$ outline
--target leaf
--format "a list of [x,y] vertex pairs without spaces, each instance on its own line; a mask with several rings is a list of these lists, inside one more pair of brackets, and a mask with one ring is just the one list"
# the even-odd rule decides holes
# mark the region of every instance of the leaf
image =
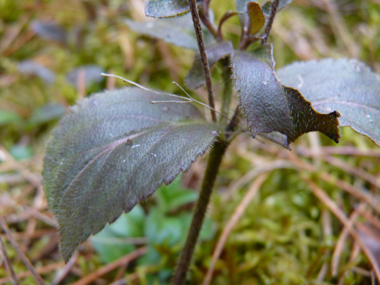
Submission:
[[[132,20],[128,19],[125,20],[126,24],[134,31],[147,36],[155,38],[161,39],[168,43],[185,48],[197,50],[198,46],[195,34],[192,19],[190,14],[185,16],[176,18],[161,19],[153,21],[145,22],[136,22]],[[212,36],[207,29],[203,29],[204,38],[206,45],[210,44],[215,41]]]
[[42,38],[59,42],[65,44],[67,41],[67,35],[65,31],[57,24],[53,22],[34,21],[31,26],[33,30],[36,34]]
[[49,103],[35,110],[34,110],[32,114],[27,123],[26,129],[32,129],[32,128],[45,123],[49,122],[53,120],[58,119],[64,115],[65,114],[65,110],[63,106],[61,104],[57,103]]
[[259,4],[255,2],[249,2],[247,5],[247,10],[250,20],[250,32],[251,34],[255,34],[259,32],[263,27],[265,23],[265,17],[263,12]]
[[191,190],[186,189],[182,189],[181,184],[181,180],[178,176],[170,185],[167,186],[163,184],[157,192],[157,196],[158,206],[163,213],[167,213],[182,206],[192,202],[196,201],[199,194]]
[[85,65],[74,69],[70,72],[67,74],[66,78],[69,83],[74,86],[77,86],[82,72],[84,74],[84,78],[85,86],[88,86],[93,83],[97,83],[101,82],[105,78],[100,74],[106,71],[103,68],[96,65]]
[[[202,86],[205,82],[204,72],[203,69],[199,53],[195,57],[192,69],[190,70],[185,79],[185,84],[186,82],[187,87],[194,90]],[[223,58],[229,55],[233,50],[233,46],[230,41],[226,41],[221,43],[212,45],[206,49],[208,59],[210,67],[214,65],[218,61]]]
[[37,76],[43,80],[46,84],[50,84],[54,83],[56,77],[54,73],[51,70],[40,64],[31,60],[20,61],[18,68],[20,73],[29,75],[33,75]]
[[138,205],[127,214],[125,213],[118,218],[116,222],[111,225],[106,225],[102,231],[91,237],[91,241],[96,251],[104,262],[109,263],[133,251],[136,247],[128,242],[127,238],[135,238],[144,236],[144,231],[145,215],[143,209]]
[[247,12],[247,7],[248,3],[252,2],[256,2],[257,4],[257,1],[247,0],[235,0],[236,11],[242,13]]
[[[261,8],[266,18],[268,18],[270,16],[271,10],[272,1],[268,1],[264,3]],[[280,0],[279,5],[277,9],[277,12],[281,10],[292,2],[292,0]]]
[[267,133],[278,132],[286,136],[286,141],[280,144],[288,149],[290,143],[295,141],[302,134],[313,131],[319,131],[325,134],[336,142],[339,140],[338,123],[337,117],[340,115],[335,111],[329,114],[320,114],[313,109],[310,102],[306,101],[296,89],[284,86],[278,81],[274,72],[274,62],[272,54],[272,46],[267,45],[260,48],[253,54],[238,51],[234,53],[232,62],[233,66],[233,74],[235,78],[235,86],[240,95],[239,100],[239,106],[247,120],[248,127],[253,137],[261,133]]
[[[145,15],[149,17],[158,18],[177,17],[185,14],[189,12],[190,8],[187,0],[146,0],[145,9]],[[197,3],[198,4],[202,1],[198,0]]]
[[340,123],[341,126],[349,126],[359,133],[367,136],[380,146],[380,75],[372,72],[364,63],[354,60],[342,58],[337,60],[331,59],[326,59],[319,61],[297,62],[281,69],[277,73],[278,77],[282,83],[298,89],[302,92],[306,99],[310,101],[316,110],[324,113],[332,110],[336,110],[341,114]]
[[185,104],[165,102],[151,105],[151,101],[167,101],[173,99],[166,94],[134,88],[125,88],[94,95],[81,101],[71,109],[71,114],[66,115],[52,134],[53,138],[49,141],[44,159],[43,184],[50,208],[58,220],[61,236],[61,249],[63,258],[67,261],[77,246],[91,235],[100,231],[107,222],[111,223],[117,219],[123,211],[128,212],[141,200],[147,199],[162,183],[168,184],[173,181],[180,171],[186,171],[199,155],[204,153],[215,139],[219,130],[218,125],[205,122],[198,109],[189,104]]
[[8,124],[14,124],[16,125],[22,123],[23,121],[22,117],[20,116],[16,113],[12,111],[6,110],[1,110],[0,108],[0,126],[2,126]]

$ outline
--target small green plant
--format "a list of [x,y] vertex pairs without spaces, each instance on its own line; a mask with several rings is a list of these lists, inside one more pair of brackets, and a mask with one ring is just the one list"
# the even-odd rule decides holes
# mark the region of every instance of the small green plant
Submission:
[[[208,105],[196,100],[185,92],[186,97],[148,89],[135,83],[135,86],[97,94],[82,100],[61,121],[48,144],[44,161],[43,184],[49,204],[59,223],[61,238],[60,242],[63,258],[67,261],[79,244],[98,232],[125,212],[131,211],[139,201],[147,199],[160,185],[171,183],[181,171],[185,172],[196,159],[210,148],[207,166],[188,235],[173,280],[173,284],[184,284],[193,253],[205,215],[206,210],[222,158],[232,140],[243,132],[272,141],[290,150],[290,144],[303,134],[314,131],[321,132],[336,142],[340,141],[338,126],[351,126],[354,130],[371,138],[375,143],[380,144],[380,77],[359,61],[347,59],[312,61],[295,63],[276,71],[272,45],[267,42],[276,13],[291,2],[276,0],[259,5],[256,1],[236,0],[236,11],[226,13],[215,28],[208,1],[182,0],[146,0],[145,15],[159,19],[154,22],[139,23],[129,20],[125,21],[131,29],[146,35],[162,39],[175,45],[200,50],[185,81],[188,88],[195,89],[205,85],[208,95]],[[224,40],[222,29],[224,22],[233,16],[239,16],[242,28],[239,44]],[[222,67],[224,88],[220,94],[214,94],[209,67],[218,63]],[[206,106],[210,111],[211,119],[210,123],[197,108],[196,104]],[[231,106],[234,89],[238,99],[238,106]],[[136,209],[128,220],[136,215],[137,220],[142,218]],[[215,109],[215,100],[220,101],[221,109]],[[157,204],[156,215],[164,214]],[[103,234],[113,234],[109,226]]]

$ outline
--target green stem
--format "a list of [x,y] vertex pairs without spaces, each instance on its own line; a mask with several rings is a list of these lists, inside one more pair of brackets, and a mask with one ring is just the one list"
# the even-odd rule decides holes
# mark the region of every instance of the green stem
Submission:
[[219,138],[220,140],[215,143],[210,153],[204,179],[199,197],[196,204],[191,225],[189,231],[184,249],[183,249],[175,275],[172,284],[175,285],[181,285],[185,283],[188,269],[190,265],[194,250],[202,225],[215,181],[223,156],[227,148],[228,144],[223,138]]

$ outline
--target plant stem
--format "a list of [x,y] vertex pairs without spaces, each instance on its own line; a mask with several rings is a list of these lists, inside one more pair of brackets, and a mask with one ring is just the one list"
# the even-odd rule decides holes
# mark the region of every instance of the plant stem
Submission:
[[212,84],[210,70],[206,52],[203,34],[198,10],[196,0],[189,0],[190,11],[191,11],[194,27],[197,38],[198,46],[201,58],[201,60],[205,77],[206,86],[208,94],[208,98],[209,106],[211,107],[210,112],[211,110],[211,115],[213,122],[217,122],[216,114],[214,110],[215,108],[214,98],[212,88]]
[[271,9],[271,13],[268,20],[263,37],[261,41],[261,45],[263,45],[267,42],[272,26],[274,19],[279,5],[279,1],[281,0],[273,0],[272,2]]
[[[232,79],[232,70],[229,57],[222,59],[220,62],[222,66],[223,70],[222,76],[224,84],[224,87],[222,95],[222,101],[221,114],[226,115],[228,115],[228,113],[232,97],[232,90],[233,86]],[[221,124],[221,125],[225,125],[227,118],[224,116],[220,116],[219,120]]]
[[191,225],[189,231],[184,249],[183,249],[177,269],[172,284],[175,285],[180,285],[184,284],[186,280],[186,276],[197,240],[200,232],[212,191],[213,186],[224,154],[228,144],[224,139],[219,136],[219,140],[214,145],[210,153],[204,178],[200,194],[196,204]]

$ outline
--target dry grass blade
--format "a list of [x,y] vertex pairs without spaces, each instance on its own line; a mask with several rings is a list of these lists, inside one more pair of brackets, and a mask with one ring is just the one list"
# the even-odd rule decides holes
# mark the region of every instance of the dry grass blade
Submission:
[[[344,248],[344,244],[349,234],[349,229],[346,227],[344,227],[335,246],[335,248],[332,256],[331,265],[331,271],[333,276],[336,276],[338,273],[339,261]],[[356,221],[359,215],[360,214],[359,209],[364,209],[366,204],[362,203],[361,203],[358,208],[352,213],[351,214],[349,218],[349,226],[352,227]]]
[[[349,263],[354,263],[354,262],[357,258],[358,257],[360,252],[360,248],[358,244],[356,243],[354,243],[349,260]],[[349,271],[349,269],[345,270],[340,279],[338,285],[343,285],[344,283],[344,279],[347,274]]]
[[311,149],[303,147],[297,147],[296,149],[296,153],[303,156],[313,157],[314,156],[318,156],[322,153],[326,155],[340,155],[359,156],[380,157],[380,151],[373,149],[363,150],[356,147],[347,146],[341,147],[332,147],[326,146],[328,147],[322,147],[320,148],[320,152],[317,152],[313,149]]
[[45,285],[45,283],[41,277],[39,275],[36,270],[31,263],[24,253],[22,251],[13,237],[9,228],[6,222],[2,216],[0,214],[0,223],[3,229],[7,234],[12,245],[16,251],[18,256],[23,262],[28,269],[32,274],[34,278],[37,282],[40,285]]
[[227,223],[218,241],[213,255],[211,264],[208,270],[205,278],[202,285],[206,285],[210,284],[215,265],[221,253],[229,235],[241,217],[244,213],[249,204],[255,196],[261,186],[269,174],[261,174],[254,182],[240,203]]
[[347,228],[351,235],[354,239],[359,245],[361,249],[365,254],[369,261],[375,273],[377,279],[380,281],[380,269],[375,258],[372,253],[362,240],[355,229],[351,225],[349,220],[342,210],[338,206],[326,193],[313,182],[309,179],[305,178],[301,175],[302,179],[306,182],[312,191],[315,196],[337,217],[340,222]]
[[3,258],[5,262],[5,266],[10,277],[12,285],[18,285],[19,283],[14,271],[11,263],[5,248],[5,246],[0,236],[0,250]]
[[378,188],[380,188],[380,179],[368,173],[362,169],[354,167],[339,159],[334,157],[328,156],[322,156],[322,159],[330,164],[342,169],[346,172],[356,176],[362,179],[367,181]]
[[[45,266],[37,268],[36,269],[37,273],[39,274],[43,274],[48,273],[63,267],[65,265],[64,262],[59,262],[57,263],[49,264]],[[32,275],[33,274],[29,271],[25,271],[27,272],[23,272],[16,274],[16,275],[18,279],[22,279]],[[10,280],[10,277],[0,278],[0,284],[9,284]]]
[[147,247],[141,247],[136,250],[118,259],[117,260],[102,267],[74,283],[71,285],[84,285],[89,284],[101,276],[123,265],[124,264],[128,263],[139,257],[143,255],[147,252]]
[[361,190],[354,186],[349,184],[342,180],[327,172],[321,171],[315,167],[311,164],[301,160],[295,154],[289,153],[288,155],[290,159],[299,169],[306,170],[313,173],[317,172],[322,180],[335,185],[335,186],[340,188],[348,193],[364,202],[372,207],[376,211],[380,214],[380,202],[378,197],[367,191]]
[[51,284],[52,285],[57,285],[63,281],[63,280],[71,270],[72,268],[76,263],[79,256],[79,251],[76,251],[69,261],[62,270],[54,279]]
[[247,173],[238,180],[235,181],[231,183],[227,190],[227,194],[225,198],[227,200],[229,200],[236,190],[242,187],[248,183],[261,174],[270,171],[277,169],[286,168],[294,169],[294,165],[290,162],[285,160],[274,160],[276,161],[269,162],[261,165],[255,168]]

